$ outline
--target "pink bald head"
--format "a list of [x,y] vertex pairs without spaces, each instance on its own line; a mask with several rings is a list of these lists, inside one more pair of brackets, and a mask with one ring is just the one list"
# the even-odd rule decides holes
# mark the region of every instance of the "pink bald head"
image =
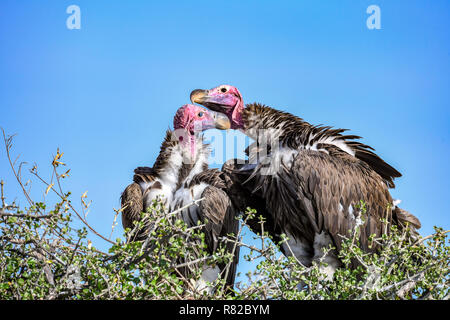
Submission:
[[223,115],[214,111],[210,111],[200,106],[190,104],[186,104],[179,108],[176,113],[174,117],[174,129],[186,129],[190,134],[194,134],[195,132],[204,131],[212,128],[225,129],[229,129],[229,122],[227,118]]
[[204,131],[208,129],[215,128],[223,130],[230,128],[230,122],[227,116],[218,112],[210,111],[200,106],[190,104],[186,104],[178,109],[174,117],[174,134],[176,139],[184,146],[190,148],[192,158],[195,158],[196,152],[196,140],[194,136],[196,133]]
[[244,109],[244,104],[242,96],[237,88],[229,85],[221,85],[212,89],[208,90],[197,89],[191,92],[190,98],[192,102],[200,104],[212,110],[226,114],[230,120],[232,129],[243,129],[242,113]]

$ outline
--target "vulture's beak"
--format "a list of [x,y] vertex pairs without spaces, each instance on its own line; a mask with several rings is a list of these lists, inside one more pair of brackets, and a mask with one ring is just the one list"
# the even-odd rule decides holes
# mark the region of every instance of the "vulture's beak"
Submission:
[[197,103],[202,105],[203,103],[207,102],[208,98],[209,98],[208,94],[208,90],[196,89],[192,91],[190,95],[190,99],[192,103]]
[[226,130],[230,129],[231,125],[229,118],[224,114],[223,114],[219,112],[211,111],[209,112],[214,121],[214,127],[217,129],[222,130]]

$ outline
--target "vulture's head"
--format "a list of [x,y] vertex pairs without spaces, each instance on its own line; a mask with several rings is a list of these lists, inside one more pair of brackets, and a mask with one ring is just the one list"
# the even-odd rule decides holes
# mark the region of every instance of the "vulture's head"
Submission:
[[197,89],[192,91],[190,96],[191,102],[200,104],[211,110],[222,113],[227,115],[231,123],[231,129],[239,129],[243,128],[242,115],[244,108],[244,103],[241,95],[238,89],[229,85],[221,85],[209,90]]
[[227,116],[219,112],[211,111],[199,106],[190,104],[186,104],[178,109],[174,117],[174,131],[175,137],[181,144],[190,149],[192,158],[195,158],[197,146],[196,141],[197,140],[196,136],[200,133],[206,130],[216,128],[216,129],[225,130],[230,128],[230,122]]
[[190,104],[186,104],[179,108],[176,113],[174,119],[174,130],[181,129],[186,130],[189,134],[193,135],[200,132],[210,129],[217,128],[215,129],[225,130],[230,128],[230,122],[227,116],[219,112],[211,111],[199,106]]

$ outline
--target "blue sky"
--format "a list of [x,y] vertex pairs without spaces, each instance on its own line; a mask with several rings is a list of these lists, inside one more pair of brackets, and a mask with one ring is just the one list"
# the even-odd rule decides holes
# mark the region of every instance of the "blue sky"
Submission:
[[[152,164],[156,157],[166,129],[171,126],[174,112],[181,105],[189,102],[189,92],[196,88],[209,88],[226,83],[239,88],[246,102],[260,102],[297,115],[314,124],[323,124],[351,129],[404,175],[397,181],[393,196],[402,200],[402,207],[422,219],[422,235],[428,235],[436,224],[449,230],[450,134],[450,38],[449,34],[450,2],[445,0],[371,1],[204,1],[46,1],[0,1],[0,124],[9,134],[16,133],[14,150],[25,161],[37,164],[44,175],[49,173],[48,165],[59,146],[72,173],[65,186],[77,197],[87,190],[92,203],[88,221],[103,234],[109,235],[115,208],[119,208],[119,194],[131,180],[133,167]],[[6,196],[26,205],[7,165],[4,149],[0,148],[0,177],[7,182]],[[81,30],[68,30],[66,8],[73,3],[81,8]],[[368,30],[366,8],[373,3],[381,8],[381,30]],[[43,193],[37,182],[33,182],[33,195],[39,200]],[[107,249],[107,243],[93,236],[94,246]],[[122,236],[120,223],[112,238]],[[242,262],[239,270],[244,272],[250,267]]]

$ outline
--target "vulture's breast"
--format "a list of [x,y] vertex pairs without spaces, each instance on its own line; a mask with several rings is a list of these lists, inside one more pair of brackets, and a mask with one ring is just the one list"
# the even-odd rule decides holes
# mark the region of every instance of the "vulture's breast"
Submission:
[[172,186],[160,180],[149,182],[144,182],[140,183],[141,188],[143,193],[145,207],[151,206],[153,201],[159,199],[163,202],[166,207],[172,202],[173,196]]
[[[170,211],[176,210],[190,204],[194,201],[200,199],[204,190],[209,184],[204,183],[200,183],[191,187],[182,187],[178,189],[175,193],[172,201],[170,207]],[[198,204],[193,204],[185,209],[180,213],[180,218],[182,218],[188,226],[192,226],[197,225],[197,222],[201,219],[201,215],[200,210]]]

